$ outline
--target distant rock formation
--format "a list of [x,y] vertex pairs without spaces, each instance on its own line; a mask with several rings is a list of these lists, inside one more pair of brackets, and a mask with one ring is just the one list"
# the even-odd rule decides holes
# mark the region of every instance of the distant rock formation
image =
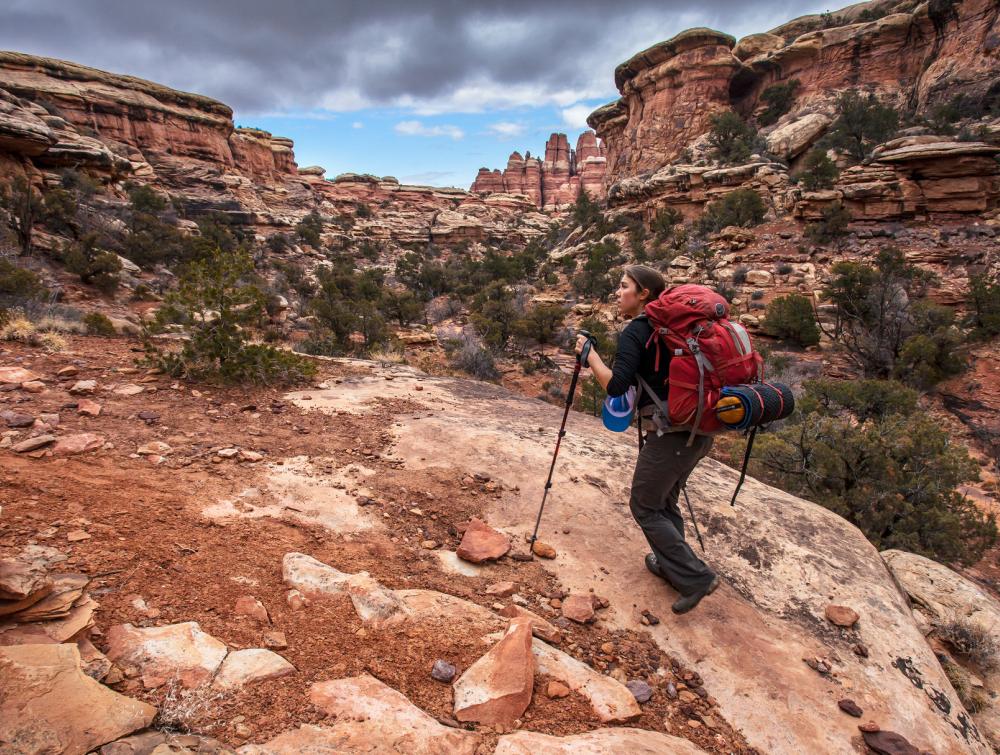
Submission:
[[586,131],[579,136],[575,150],[570,150],[566,134],[553,133],[546,143],[544,158],[541,162],[528,153],[523,157],[516,151],[512,153],[504,170],[481,168],[470,190],[474,194],[508,193],[527,195],[540,209],[558,209],[572,204],[583,188],[595,199],[604,199],[603,183],[606,159],[604,147],[592,131]]
[[749,35],[739,41],[712,29],[691,29],[639,53],[617,67],[614,78],[622,98],[593,112],[587,121],[607,147],[606,185],[653,173],[681,159],[692,144],[708,132],[712,114],[730,109],[750,117],[765,106],[762,95],[769,87],[798,80],[791,109],[775,126],[776,130],[811,115],[813,119],[781,137],[783,151],[800,154],[824,133],[837,94],[846,90],[873,91],[900,108],[926,114],[960,94],[988,109],[1000,99],[1000,7],[995,0],[952,0],[919,4],[914,0],[873,0],[836,12],[798,18],[767,33]]

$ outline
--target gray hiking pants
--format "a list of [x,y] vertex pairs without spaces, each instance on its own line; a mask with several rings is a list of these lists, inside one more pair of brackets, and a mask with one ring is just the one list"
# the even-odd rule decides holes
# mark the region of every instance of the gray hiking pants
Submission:
[[653,432],[646,434],[645,443],[638,456],[631,487],[630,508],[658,561],[661,571],[677,592],[687,596],[706,587],[715,574],[694,552],[684,538],[684,525],[678,503],[681,488],[697,464],[710,450],[714,439],[707,436],[696,436],[691,446],[686,446],[690,434],[683,432],[666,433],[659,437]]

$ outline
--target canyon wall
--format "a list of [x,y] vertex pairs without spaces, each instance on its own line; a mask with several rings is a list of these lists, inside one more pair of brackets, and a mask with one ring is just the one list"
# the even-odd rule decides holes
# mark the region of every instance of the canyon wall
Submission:
[[504,170],[481,168],[470,190],[474,194],[510,193],[527,195],[538,209],[555,210],[571,205],[583,189],[595,200],[604,199],[604,178],[606,159],[604,146],[592,131],[586,131],[579,136],[575,150],[570,149],[567,135],[554,132],[546,142],[544,157],[541,161],[527,153],[524,158],[516,151],[512,153]]
[[[940,1],[933,3],[866,3],[831,15],[803,17],[763,34],[754,34],[739,40],[708,29],[691,29],[635,55],[615,70],[615,81],[622,98],[593,112],[588,120],[608,149],[607,183],[659,169],[678,158],[709,129],[710,116],[733,108],[746,115],[762,110],[761,94],[770,86],[796,80],[799,84],[786,123],[807,112],[830,112],[837,93],[851,88],[877,92],[898,106],[924,112],[959,95],[991,102],[1000,96],[1000,4],[993,0]],[[873,21],[857,20],[863,10],[871,16],[887,14]]]

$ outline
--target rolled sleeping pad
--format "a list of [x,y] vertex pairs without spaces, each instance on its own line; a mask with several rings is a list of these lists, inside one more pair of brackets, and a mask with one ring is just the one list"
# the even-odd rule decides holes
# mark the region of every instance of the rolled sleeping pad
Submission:
[[721,397],[715,408],[719,421],[732,429],[741,430],[786,418],[794,411],[794,397],[790,388],[783,383],[757,383],[723,387]]

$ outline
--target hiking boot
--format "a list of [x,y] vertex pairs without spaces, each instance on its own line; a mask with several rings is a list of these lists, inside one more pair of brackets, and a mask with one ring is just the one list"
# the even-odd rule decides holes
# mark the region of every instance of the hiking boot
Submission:
[[712,580],[704,589],[678,599],[672,606],[672,611],[676,614],[682,614],[691,610],[697,606],[703,598],[715,591],[720,584],[720,580],[718,576],[713,576]]
[[666,580],[666,576],[662,573],[656,556],[654,553],[648,553],[645,558],[645,564],[647,569],[654,575]]

